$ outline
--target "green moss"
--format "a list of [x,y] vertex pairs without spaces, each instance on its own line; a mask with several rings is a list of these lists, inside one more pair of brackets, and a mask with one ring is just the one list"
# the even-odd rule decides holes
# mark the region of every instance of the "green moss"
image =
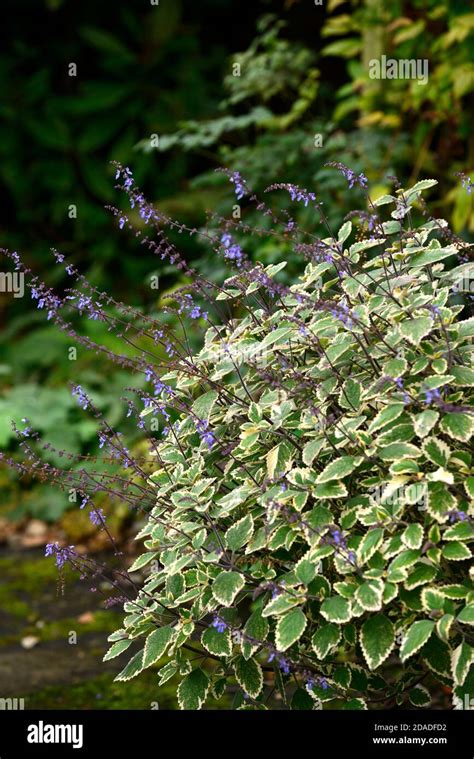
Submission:
[[119,613],[105,610],[98,610],[93,613],[93,618],[91,622],[85,623],[79,623],[77,617],[71,617],[44,623],[43,627],[39,629],[35,627],[34,632],[42,641],[61,640],[66,639],[70,631],[75,631],[80,636],[87,633],[98,632],[105,632],[110,633],[117,629],[121,624],[123,615]]
[[0,586],[0,607],[5,612],[15,617],[22,618],[27,617],[30,611],[30,608],[27,603],[15,598],[11,592],[6,588]]
[[[48,621],[40,628],[35,625],[36,616],[32,610],[32,600],[38,601],[47,593],[50,599],[55,592],[58,581],[58,571],[53,561],[44,558],[2,557],[0,561],[0,607],[11,619],[12,632],[2,636],[2,646],[16,642],[19,638],[29,634],[39,637],[41,641],[47,641],[65,639],[70,631],[74,630],[81,634],[95,632],[111,632],[120,625],[121,615],[116,611],[94,610],[91,622],[84,624],[79,622],[76,616],[68,616],[60,620]],[[77,578],[67,566],[62,577],[67,587],[77,583]]]
[[[139,678],[126,682],[113,683],[113,675],[103,674],[94,679],[82,683],[65,686],[51,686],[26,697],[26,709],[103,709],[107,710],[122,709],[148,710],[153,708],[166,709],[177,709],[178,705],[175,697],[176,689],[176,684],[173,679],[159,689],[157,676],[156,672],[150,671],[141,674]],[[209,699],[206,703],[206,708],[215,709],[229,708],[229,703],[222,700]]]
[[[42,593],[46,586],[55,587],[58,579],[58,571],[53,559],[46,560],[44,557],[26,558],[22,556],[9,556],[0,558],[0,576],[2,580],[1,590],[4,582],[10,590],[18,590],[28,594]],[[64,572],[64,578],[66,583],[74,577],[71,569],[66,565]]]
[[[31,618],[31,608],[30,597],[39,598],[45,590],[56,587],[58,576],[56,567],[53,561],[47,561],[42,558],[27,559],[17,556],[0,557],[0,608],[7,614],[15,620],[23,620]],[[66,583],[72,578],[72,572],[67,568],[64,576]],[[2,636],[2,644],[5,645],[7,639]]]
[[[58,573],[54,562],[36,554],[34,558],[21,555],[0,558],[0,608],[10,616],[8,625],[11,629],[2,635],[2,646],[17,645],[19,640],[27,635],[35,635],[42,643],[58,641],[58,645],[66,642],[70,631],[76,631],[80,643],[85,635],[103,633],[103,647],[98,636],[84,643],[92,662],[91,666],[99,673],[97,677],[79,683],[51,685],[26,696],[28,709],[131,709],[146,710],[154,708],[165,709],[177,709],[176,690],[179,680],[175,677],[158,689],[157,669],[164,661],[134,680],[114,683],[114,674],[103,670],[102,658],[108,647],[106,635],[121,626],[123,614],[117,610],[92,609],[91,622],[82,623],[65,608],[66,617],[49,621],[43,614],[43,625],[38,628],[31,602],[45,600],[46,605],[54,608]],[[77,578],[67,568],[64,576],[71,600],[74,596],[74,587],[79,587]],[[229,707],[229,701],[209,699],[205,708],[221,709]],[[98,604],[100,598],[90,599]],[[19,656],[23,655],[18,647]]]

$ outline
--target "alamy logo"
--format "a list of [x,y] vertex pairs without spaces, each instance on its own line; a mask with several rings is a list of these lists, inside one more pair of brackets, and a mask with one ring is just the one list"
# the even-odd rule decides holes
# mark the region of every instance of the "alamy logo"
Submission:
[[426,510],[427,502],[427,484],[423,481],[415,483],[410,483],[402,485],[395,489],[391,489],[390,486],[384,485],[370,487],[369,494],[376,503],[380,505],[397,505],[399,502],[417,505],[420,510]]
[[465,710],[474,710],[474,698],[469,695],[470,694],[465,694],[464,697],[463,707],[461,707]]
[[0,698],[0,710],[24,710],[25,706],[25,702],[24,698]]
[[371,79],[416,79],[418,84],[425,85],[428,83],[428,59],[387,59],[387,56],[382,55],[380,59],[371,59],[369,62],[369,75]]
[[55,743],[59,744],[72,744],[72,748],[79,749],[83,747],[83,725],[61,725],[45,724],[42,720],[37,724],[30,724],[28,727],[27,742],[34,744],[51,744]]
[[452,286],[452,291],[456,293],[459,292],[474,294],[474,268],[466,271],[459,277],[455,280]]
[[13,293],[14,297],[19,298],[23,297],[24,293],[24,272],[13,271],[15,272],[0,272],[0,292],[4,293],[5,292]]

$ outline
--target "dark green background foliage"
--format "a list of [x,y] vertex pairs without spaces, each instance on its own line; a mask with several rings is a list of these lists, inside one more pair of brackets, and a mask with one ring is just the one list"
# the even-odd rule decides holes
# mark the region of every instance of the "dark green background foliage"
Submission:
[[[19,250],[30,266],[53,286],[66,286],[52,262],[50,246],[58,248],[96,284],[126,302],[153,310],[161,305],[162,295],[178,285],[177,274],[138,246],[132,236],[120,235],[104,205],[117,202],[110,159],[130,165],[145,193],[175,217],[192,225],[203,225],[208,208],[229,215],[233,202],[224,178],[213,170],[221,164],[240,171],[259,192],[272,182],[293,181],[317,193],[333,226],[358,202],[341,177],[323,166],[327,160],[343,160],[357,172],[365,171],[379,195],[388,189],[383,178],[395,172],[406,185],[431,175],[440,181],[430,200],[431,211],[448,217],[456,232],[473,235],[472,197],[460,189],[454,171],[471,169],[474,163],[472,50],[474,18],[464,2],[399,2],[330,0],[321,8],[308,1],[273,0],[243,4],[233,0],[162,0],[154,7],[147,0],[103,2],[58,0],[25,0],[3,3],[0,68],[0,180],[3,198],[0,208],[1,244]],[[77,361],[68,361],[69,339],[57,333],[31,305],[29,296],[19,300],[0,292],[0,308],[5,327],[0,340],[0,445],[15,446],[9,422],[27,415],[46,438],[78,453],[98,450],[94,423],[83,418],[69,396],[68,379],[89,388],[112,423],[124,420],[119,390],[131,380],[121,372],[111,373],[96,356],[79,348]],[[7,510],[17,517],[27,512],[53,521],[69,506],[62,495],[38,490],[22,498],[10,474],[1,474]],[[428,58],[431,78],[425,87],[408,80],[374,81],[367,77],[367,61],[382,54],[399,58]],[[302,268],[294,253],[258,239],[246,241],[248,251],[266,264],[289,259],[288,277]],[[202,271],[215,278],[222,274],[213,252],[182,236],[180,246]],[[114,337],[90,322],[80,328],[114,347]],[[309,209],[291,209],[307,227],[319,228]],[[152,274],[160,275],[160,291],[150,288]],[[68,76],[68,64],[77,63],[77,77]],[[149,140],[154,133],[161,137],[158,151]],[[68,218],[69,205],[77,206],[77,219]],[[240,76],[233,76],[235,63],[240,64]]]

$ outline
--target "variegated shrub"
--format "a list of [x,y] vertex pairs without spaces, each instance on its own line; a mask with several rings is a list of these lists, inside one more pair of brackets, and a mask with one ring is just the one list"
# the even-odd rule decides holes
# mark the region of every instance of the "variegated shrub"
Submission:
[[[21,473],[32,471],[79,492],[94,524],[106,530],[104,511],[92,502],[101,489],[145,513],[141,534],[145,550],[130,568],[133,585],[122,584],[123,574],[116,573],[114,585],[126,598],[124,626],[113,634],[106,659],[133,654],[117,680],[128,680],[151,666],[159,668],[158,687],[174,677],[180,707],[199,710],[210,697],[240,708],[379,708],[399,705],[461,707],[474,697],[474,589],[470,546],[473,540],[474,324],[469,297],[457,292],[459,282],[474,280],[473,247],[451,234],[444,219],[429,218],[420,194],[436,183],[429,179],[371,202],[365,176],[336,163],[351,187],[364,194],[365,210],[351,213],[335,237],[314,195],[293,185],[277,185],[321,221],[324,239],[300,228],[285,211],[277,214],[251,192],[238,172],[230,175],[239,201],[258,207],[264,221],[258,230],[238,220],[222,220],[221,230],[188,230],[148,204],[128,169],[117,165],[117,178],[134,211],[113,210],[120,228],[134,231],[153,252],[180,269],[189,285],[173,294],[175,316],[149,315],[126,308],[91,287],[70,263],[64,270],[80,284],[62,297],[32,277],[30,294],[60,328],[73,335],[63,307],[105,322],[126,340],[127,353],[117,356],[86,338],[75,335],[80,343],[141,374],[138,427],[145,431],[152,420],[146,464],[139,461],[103,419],[99,445],[126,470],[119,476],[84,469],[82,460],[65,472],[38,460],[34,448],[39,439],[30,423],[18,434],[31,466],[17,466]],[[164,232],[198,232],[235,271],[222,285],[215,285],[191,269]],[[308,264],[292,285],[283,262],[265,267],[244,254],[246,234],[254,241],[267,235],[276,249],[297,251]],[[69,547],[46,546],[61,569],[66,560],[95,578],[102,570]],[[191,348],[187,319],[204,328],[200,351]],[[73,387],[80,404],[102,418],[83,387]],[[32,275],[12,252],[16,267]],[[137,586],[138,570],[146,579]]]
[[[186,709],[200,709],[211,694],[214,700],[232,692],[237,708],[363,708],[400,705],[428,706],[443,693],[452,693],[453,704],[461,708],[466,694],[474,695],[473,641],[474,591],[470,545],[473,538],[474,467],[472,444],[474,429],[474,320],[465,304],[452,296],[452,284],[472,269],[469,246],[448,233],[446,221],[428,218],[414,230],[411,226],[412,207],[434,182],[429,179],[370,204],[372,224],[356,234],[349,219],[337,235],[297,243],[309,261],[303,274],[290,286],[276,282],[283,266],[242,265],[238,254],[236,273],[215,291],[231,316],[220,323],[200,311],[206,327],[203,349],[176,362],[161,379],[159,406],[175,409],[175,417],[153,454],[156,467],[149,479],[157,500],[140,534],[146,549],[132,568],[150,572],[136,598],[125,604],[124,627],[111,636],[110,659],[140,640],[140,648],[117,678],[125,681],[160,660],[159,684],[177,675],[179,704]],[[294,200],[313,201],[314,197],[290,186]],[[222,244],[228,252],[232,235],[225,233]],[[154,413],[157,401],[151,401],[143,415]],[[238,176],[235,189],[247,190]]]

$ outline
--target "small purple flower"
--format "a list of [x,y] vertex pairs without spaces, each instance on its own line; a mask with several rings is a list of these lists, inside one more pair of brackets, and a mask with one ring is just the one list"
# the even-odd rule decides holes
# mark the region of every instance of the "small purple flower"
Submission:
[[21,419],[22,423],[26,425],[25,429],[18,432],[24,437],[29,437],[32,431],[32,427],[29,424],[29,423],[28,419],[24,418]]
[[166,420],[169,420],[170,416],[164,403],[157,403],[156,406],[155,410],[153,412],[154,416],[158,413],[163,416]]
[[214,615],[214,618],[212,623],[212,627],[213,627],[218,631],[216,632],[222,633],[227,629],[227,625],[225,621],[217,615]]
[[403,399],[403,403],[406,405],[410,403],[410,398],[409,394],[405,391],[404,390],[404,381],[403,379],[399,377],[394,380],[395,383],[399,389],[403,391],[402,397]]
[[224,248],[224,257],[229,260],[234,260],[239,267],[242,262],[243,256],[243,252],[241,248],[238,244],[233,241],[233,239],[229,233],[224,233],[221,238],[221,242]]
[[314,202],[316,201],[316,197],[313,192],[309,192],[293,184],[287,184],[286,187],[290,195],[291,200],[298,202],[303,202],[305,207],[307,207],[310,200]]
[[425,391],[425,404],[429,405],[434,401],[438,401],[441,397],[441,395],[439,389],[435,388],[436,389],[429,389]]
[[[373,214],[368,214],[366,219],[367,221],[367,227],[369,232],[373,232],[378,222],[378,219],[377,215]],[[373,237],[369,238],[373,240]]]
[[149,221],[153,214],[152,208],[145,204],[140,206],[139,214],[143,221],[144,221],[147,225]]
[[353,188],[356,183],[361,187],[366,189],[368,182],[367,178],[362,172],[358,175],[351,169],[346,166],[340,162],[330,162],[324,165],[330,166],[338,169],[348,182],[349,190]]
[[343,303],[339,303],[331,308],[332,315],[346,327],[349,329],[354,326],[354,318],[352,313],[347,305]]
[[289,190],[290,196],[293,201],[299,202],[303,202],[305,207],[307,207],[310,200],[316,202],[316,197],[314,193],[303,190],[294,185],[289,186]]
[[240,200],[243,198],[247,191],[245,185],[245,183],[241,176],[239,172],[236,171],[232,173],[229,179],[235,186],[235,191],[237,199]]
[[289,674],[291,670],[291,666],[289,661],[284,657],[280,654],[273,650],[269,655],[267,662],[271,663],[275,659],[281,671],[285,674]]
[[171,395],[172,393],[172,388],[164,383],[160,380],[156,380],[154,383],[154,393],[156,396],[161,395]]
[[126,191],[130,191],[134,183],[133,176],[132,172],[131,172],[130,168],[126,167],[121,167],[117,169],[116,179],[119,178],[122,173],[124,177],[123,183],[123,187]]
[[335,546],[343,549],[347,548],[346,540],[342,533],[339,529],[331,529],[331,536],[329,539]]
[[471,194],[474,188],[474,182],[472,181],[470,177],[463,172],[458,172],[455,174],[461,178],[461,183],[463,188],[465,188],[468,194]]
[[103,510],[99,508],[100,509],[95,509],[91,510],[89,515],[91,523],[96,526],[103,526],[106,520]]
[[81,504],[80,505],[80,509],[83,509],[89,502],[89,496],[85,495],[82,498]]
[[196,305],[192,309],[189,313],[190,318],[194,320],[199,318],[202,317],[206,320],[208,315],[207,312],[202,312],[200,306]]
[[[393,381],[394,381],[399,390],[403,390],[402,399],[403,397],[403,402],[406,406],[409,402],[410,404],[410,397],[409,395],[404,388],[405,388],[404,380],[400,377],[396,377]],[[392,377],[388,377],[389,380]]]
[[279,587],[275,584],[272,584],[271,591],[271,596],[272,600],[273,600],[279,596],[281,591],[280,591]]
[[62,569],[67,561],[71,558],[75,556],[74,546],[60,548],[58,542],[53,543],[46,544],[45,553],[46,557],[50,556],[54,554],[56,559],[56,564],[58,569]]
[[315,684],[315,680],[313,677],[309,677],[307,678],[305,686],[307,691],[309,692],[313,690]]
[[[77,307],[81,315],[83,311],[87,311],[90,317],[94,320],[98,320],[101,316],[100,304],[94,302],[90,297],[85,295],[86,294],[81,293],[78,300]],[[75,296],[70,299],[74,300]]]
[[79,404],[84,410],[88,408],[90,402],[85,392],[80,385],[78,385],[73,387],[72,394],[73,396],[77,396]]
[[466,512],[457,510],[453,510],[449,512],[449,519],[450,523],[453,523],[459,521],[466,521],[467,517]]
[[209,428],[209,424],[207,420],[203,419],[199,419],[196,423],[196,429],[202,441],[205,442],[209,449],[215,444],[216,440],[215,436]]

